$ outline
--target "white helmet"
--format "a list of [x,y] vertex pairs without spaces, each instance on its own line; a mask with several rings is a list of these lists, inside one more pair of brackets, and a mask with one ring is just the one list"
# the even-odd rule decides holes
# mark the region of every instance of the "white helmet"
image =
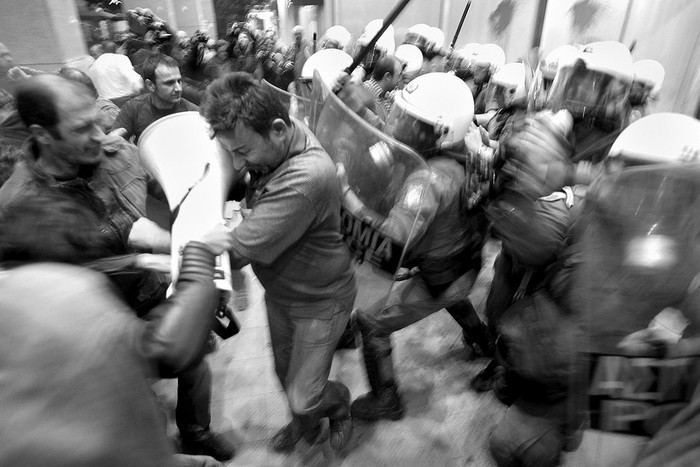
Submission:
[[525,85],[525,68],[522,62],[516,63],[509,63],[505,65],[491,77],[491,83],[495,88],[495,95],[498,100],[502,99],[499,105],[505,109],[513,105],[525,105],[527,96]]
[[447,68],[455,73],[460,77],[464,79],[469,78],[469,69],[472,58],[480,48],[482,44],[476,43],[469,43],[459,49],[454,49],[448,58]]
[[335,49],[344,50],[350,45],[351,39],[351,34],[346,28],[340,25],[334,25],[327,29],[321,39],[320,44],[320,49],[327,49],[331,48]]
[[472,94],[466,83],[452,74],[442,73],[428,73],[415,78],[406,87],[395,94],[394,101],[387,123],[393,137],[410,146],[423,155],[429,155],[443,148],[449,148],[463,141],[474,118],[474,106]]
[[472,57],[472,64],[481,67],[489,67],[490,71],[492,74],[499,70],[505,63],[505,53],[501,47],[496,44],[491,43],[489,44],[485,44],[480,47]]
[[656,113],[644,117],[627,126],[613,144],[609,152],[609,158],[618,158],[627,165],[671,163],[700,162],[700,120],[679,113]]
[[440,54],[445,42],[445,35],[443,31],[439,28],[435,27],[430,27],[429,31],[428,40],[427,46],[428,58],[431,58],[435,56]]
[[459,55],[470,62],[482,47],[482,44],[478,43],[468,43],[456,51]]
[[419,49],[415,46],[410,44],[402,44],[396,48],[394,56],[404,64],[404,74],[409,76],[419,72],[423,63],[423,56]]
[[307,59],[303,67],[299,79],[303,89],[305,87],[310,90],[310,84],[313,78],[315,71],[318,71],[323,82],[331,89],[340,73],[352,64],[352,57],[347,53],[337,49],[325,49],[317,52]]
[[644,60],[640,60],[632,65],[634,72],[634,81],[639,83],[648,89],[651,96],[656,96],[659,92],[666,76],[666,70],[664,70],[664,66],[655,60],[646,59]]
[[633,65],[631,54],[627,46],[617,41],[598,41],[586,45],[580,55],[586,63],[588,69],[592,69],[625,79],[631,82],[634,76]]
[[420,23],[409,27],[406,31],[403,44],[409,44],[414,45],[419,48],[424,57],[428,51],[427,47],[430,40],[431,28],[426,24]]
[[[375,44],[375,49],[377,49],[383,54],[393,55],[395,50],[395,42],[393,25],[389,25],[388,27]],[[371,21],[366,25],[362,34],[358,40],[358,43],[363,46],[367,45],[383,26],[383,19],[376,19]]]
[[579,49],[572,45],[561,45],[550,52],[542,61],[540,65],[540,69],[543,77],[547,80],[552,81],[554,78],[558,69],[563,65],[573,63],[579,55]]
[[577,59],[571,62],[561,64],[548,95],[546,106],[553,110],[568,109],[576,120],[591,117],[610,131],[626,126],[629,118],[629,105],[628,98],[633,78],[631,54],[625,45],[615,41],[602,41],[589,44],[579,54]]

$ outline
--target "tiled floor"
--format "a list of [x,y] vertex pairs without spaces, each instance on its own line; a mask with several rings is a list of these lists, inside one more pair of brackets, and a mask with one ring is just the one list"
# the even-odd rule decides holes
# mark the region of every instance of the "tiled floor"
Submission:
[[[488,435],[506,408],[489,393],[476,393],[469,389],[469,381],[487,362],[483,360],[470,360],[461,340],[461,332],[449,315],[442,311],[395,334],[393,340],[396,371],[407,408],[406,415],[401,421],[372,423],[356,422],[352,439],[344,451],[337,453],[330,449],[327,442],[320,447],[311,447],[300,442],[294,454],[278,455],[268,450],[267,443],[277,430],[288,422],[289,415],[285,398],[273,370],[270,344],[261,285],[246,267],[251,304],[246,311],[236,313],[242,328],[239,334],[221,343],[218,351],[208,357],[213,371],[212,428],[230,437],[237,444],[237,455],[229,464],[233,466],[434,466],[495,466],[488,451]],[[566,456],[565,466],[607,466],[624,467],[631,462],[631,453],[638,449],[640,440],[588,431],[579,450]],[[369,390],[359,350],[336,351],[330,377],[346,383],[354,398]],[[478,310],[482,310],[490,279],[491,266],[497,247],[489,244],[487,255],[488,267],[483,270],[472,293],[472,298]],[[166,407],[174,408],[175,390],[172,380],[156,384],[156,390]]]

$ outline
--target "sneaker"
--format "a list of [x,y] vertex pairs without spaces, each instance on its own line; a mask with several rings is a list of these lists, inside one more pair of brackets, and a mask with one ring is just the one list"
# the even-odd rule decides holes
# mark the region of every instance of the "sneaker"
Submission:
[[397,391],[396,387],[391,387],[383,388],[378,396],[371,392],[359,397],[352,403],[351,408],[352,416],[359,419],[372,421],[380,419],[398,420],[402,418],[404,414],[404,408]]
[[232,444],[227,441],[220,435],[215,434],[208,430],[203,431],[191,434],[181,435],[182,449],[183,454],[198,455],[203,455],[212,457],[219,461],[227,461],[233,458],[235,454],[235,449]]
[[349,412],[345,417],[334,419],[329,419],[330,437],[330,444],[332,449],[338,451],[345,447],[351,436],[353,431],[352,418]]

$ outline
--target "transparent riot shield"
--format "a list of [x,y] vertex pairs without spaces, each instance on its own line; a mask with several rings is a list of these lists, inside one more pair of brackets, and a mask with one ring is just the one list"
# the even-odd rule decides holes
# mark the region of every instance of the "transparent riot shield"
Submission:
[[309,99],[285,91],[275,86],[264,80],[262,80],[263,85],[274,91],[276,95],[281,97],[289,112],[290,116],[299,120],[309,125],[311,108]]
[[[315,133],[321,144],[337,164],[342,164],[346,172],[350,189],[365,206],[380,218],[390,218],[392,209],[400,198],[406,195],[406,182],[428,184],[429,170],[426,163],[416,152],[369,125],[352,111],[315,76],[313,101],[321,103],[317,115]],[[422,195],[412,201],[413,208],[410,219],[404,218],[405,229],[403,238],[389,235],[380,225],[373,224],[355,214],[344,204],[341,215],[341,228],[346,242],[356,258],[359,286],[356,306],[361,307],[387,298],[396,272],[401,266],[405,256],[405,247],[417,233],[417,220],[421,214]]]
[[[581,244],[583,262],[573,276],[571,302],[585,332],[585,349],[589,364],[587,396],[591,430],[600,446],[617,442],[615,457],[626,465],[670,465],[670,461],[687,457],[692,438],[700,427],[700,395],[698,391],[700,343],[698,332],[700,321],[700,163],[629,168],[601,178],[590,187],[586,200],[586,226]],[[610,451],[600,450],[596,453],[602,466]]]

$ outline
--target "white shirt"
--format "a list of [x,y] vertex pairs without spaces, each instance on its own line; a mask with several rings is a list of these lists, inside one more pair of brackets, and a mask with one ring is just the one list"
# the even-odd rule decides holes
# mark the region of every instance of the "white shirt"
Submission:
[[110,53],[106,53],[99,56],[89,70],[88,74],[98,92],[99,96],[107,99],[111,99],[128,96],[140,92],[143,88],[143,82],[142,78],[134,69],[131,62],[127,56],[119,54]]

